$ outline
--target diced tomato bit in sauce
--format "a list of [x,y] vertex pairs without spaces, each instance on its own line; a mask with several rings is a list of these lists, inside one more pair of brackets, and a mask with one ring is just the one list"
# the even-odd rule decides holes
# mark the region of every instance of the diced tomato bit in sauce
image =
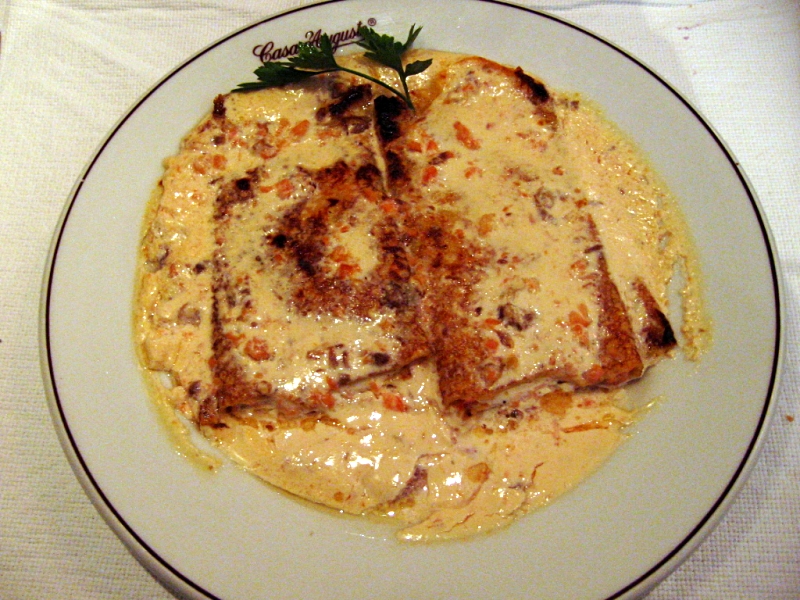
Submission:
[[585,303],[581,302],[578,307],[579,310],[581,314],[582,315],[590,322],[592,321],[589,317],[589,311],[587,306]]
[[478,221],[478,231],[479,235],[484,236],[488,235],[494,228],[494,224],[495,216],[493,213],[488,213],[483,215],[482,215]]
[[292,127],[290,131],[293,135],[297,137],[301,137],[305,136],[309,129],[310,125],[309,120],[302,120]]
[[407,143],[407,147],[409,151],[416,152],[422,152],[423,149],[421,143],[417,141],[413,140],[412,140]]
[[588,310],[583,302],[578,311],[573,310],[569,313],[566,324],[570,330],[577,338],[580,344],[587,348],[590,343],[589,335],[586,329],[592,322],[588,315]]
[[362,192],[366,199],[373,203],[377,203],[383,196],[377,191],[369,188],[362,191]]
[[349,252],[342,246],[338,245],[331,251],[330,255],[330,259],[336,262],[343,262],[347,260],[350,256]]
[[436,178],[438,174],[438,170],[436,166],[429,166],[424,169],[422,176],[422,184],[429,184],[432,180]]
[[482,371],[483,378],[486,385],[490,386],[499,380],[502,374],[499,368],[491,367]]
[[254,337],[249,340],[245,346],[244,352],[252,359],[256,361],[264,361],[270,359],[272,356],[266,341],[259,337]]
[[277,183],[275,187],[278,197],[282,199],[286,199],[290,197],[294,190],[294,187],[290,179],[283,179]]
[[326,128],[320,130],[318,134],[319,138],[322,139],[333,138],[337,138],[342,136],[342,130],[338,128]]
[[481,146],[480,142],[474,138],[471,131],[463,124],[459,121],[455,121],[454,125],[457,140],[468,149],[475,150],[479,149]]
[[225,338],[229,340],[234,346],[238,346],[241,341],[244,337],[244,335],[240,334],[239,335],[231,333],[226,333]]
[[340,264],[337,270],[337,277],[341,279],[350,277],[356,274],[361,271],[360,266],[355,264],[344,263]]
[[575,271],[580,274],[584,273],[588,267],[588,261],[585,259],[580,259],[571,265],[571,269]]
[[605,374],[602,366],[595,364],[582,374],[585,381],[586,385],[594,385],[600,382],[603,378]]
[[314,391],[311,395],[311,399],[315,404],[323,406],[329,409],[333,408],[335,405],[335,398],[330,392],[326,392]]
[[472,165],[465,170],[464,175],[467,179],[469,179],[476,175],[480,175],[482,173],[482,169],[476,166]]
[[571,311],[568,318],[570,326],[578,326],[585,327],[591,324],[591,320],[588,316],[588,311],[585,307],[583,304],[583,310],[577,311]]
[[401,395],[390,392],[381,392],[381,397],[384,407],[390,410],[398,412],[407,412],[408,408]]

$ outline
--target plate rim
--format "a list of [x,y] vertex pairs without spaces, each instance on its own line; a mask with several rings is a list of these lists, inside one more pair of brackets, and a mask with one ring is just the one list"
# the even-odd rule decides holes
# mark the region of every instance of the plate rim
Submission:
[[[227,41],[247,31],[291,14],[351,0],[321,0],[276,12],[226,34],[181,61],[145,91],[122,115],[101,141],[87,162],[68,195],[51,239],[42,281],[39,306],[39,353],[41,372],[51,418],[63,450],[77,479],[95,508],[133,556],[167,590],[180,597],[191,597],[192,592],[213,600],[219,598],[182,573],[145,542],[108,499],[86,463],[71,431],[58,391],[51,352],[50,311],[53,277],[57,267],[58,253],[69,217],[85,181],[110,142],[133,114],[162,86],[183,69]],[[558,15],[505,0],[467,0],[474,3],[501,5],[553,21],[594,39],[642,69],[680,102],[704,128],[735,173],[748,198],[753,214],[757,220],[769,265],[775,314],[775,336],[770,377],[757,423],[749,442],[727,484],[699,522],[671,551],[638,578],[605,599],[614,600],[651,591],[692,554],[722,520],[742,489],[758,459],[773,420],[782,379],[785,348],[785,298],[783,276],[776,244],[759,199],[741,165],[717,131],[694,105],[653,68],[621,46],[590,30]]]

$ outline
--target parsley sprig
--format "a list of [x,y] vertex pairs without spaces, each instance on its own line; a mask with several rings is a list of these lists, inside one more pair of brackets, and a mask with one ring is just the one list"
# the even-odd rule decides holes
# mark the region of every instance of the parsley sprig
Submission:
[[242,92],[279,86],[304,80],[315,75],[338,71],[347,72],[368,80],[385,88],[405,101],[409,108],[414,109],[406,78],[424,72],[431,65],[432,60],[415,61],[403,66],[402,56],[410,48],[422,29],[412,25],[405,43],[399,42],[391,36],[377,33],[371,28],[362,25],[357,32],[363,39],[356,44],[365,49],[364,56],[397,72],[402,86],[401,90],[367,74],[341,66],[336,61],[333,46],[327,33],[322,35],[318,47],[309,43],[299,43],[297,56],[290,58],[286,61],[265,63],[254,72],[259,81],[239,84],[234,92]]

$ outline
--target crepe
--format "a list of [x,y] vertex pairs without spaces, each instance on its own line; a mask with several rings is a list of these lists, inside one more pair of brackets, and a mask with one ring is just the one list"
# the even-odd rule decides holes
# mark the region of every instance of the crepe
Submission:
[[[444,405],[457,407],[468,414],[494,403],[500,392],[522,384],[568,384],[577,387],[621,385],[641,375],[654,352],[641,357],[628,312],[611,277],[588,199],[575,185],[558,132],[559,124],[553,99],[543,84],[519,69],[511,69],[479,57],[470,57],[454,62],[435,76],[435,93],[422,94],[427,103],[414,115],[395,98],[376,98],[377,121],[392,193],[410,199],[415,207],[411,228],[417,239],[415,277],[427,291],[422,309],[435,357]],[[652,318],[664,325],[661,337],[650,327],[649,347],[670,348],[675,342],[665,317],[654,301],[649,303]],[[647,286],[639,280],[638,289],[647,296]]]
[[[223,183],[216,199],[215,229],[213,335],[215,385],[202,405],[202,422],[213,423],[219,411],[272,405],[286,418],[323,412],[333,404],[332,391],[378,374],[398,369],[427,354],[429,344],[415,319],[417,292],[410,286],[408,265],[399,238],[401,231],[391,215],[393,200],[386,195],[372,146],[371,89],[363,84],[344,89],[332,84],[317,89],[317,103],[304,112],[293,110],[291,122],[282,128],[291,132],[288,141],[281,131],[267,131],[252,147],[270,148],[264,163]],[[313,169],[304,161],[303,154],[323,145],[332,162]],[[216,117],[222,129],[229,126],[224,115]]]

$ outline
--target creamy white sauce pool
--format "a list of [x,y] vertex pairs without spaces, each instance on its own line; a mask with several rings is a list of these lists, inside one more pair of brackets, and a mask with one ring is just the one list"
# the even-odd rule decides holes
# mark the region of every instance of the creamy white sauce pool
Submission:
[[[492,409],[466,420],[443,410],[432,365],[424,360],[399,376],[375,376],[363,385],[337,390],[335,407],[325,417],[285,423],[260,410],[224,419],[225,428],[204,427],[201,432],[240,465],[266,481],[296,495],[348,513],[389,517],[399,524],[398,538],[412,542],[456,538],[494,529],[566,492],[598,467],[625,438],[624,428],[636,415],[620,408],[625,390],[570,392],[555,386],[544,390],[521,386],[506,393],[519,410]],[[238,126],[229,132],[223,149],[201,125],[187,137],[180,153],[166,161],[166,168],[146,218],[136,310],[137,345],[156,396],[169,408],[194,421],[198,414],[190,385],[211,385],[212,269],[197,267],[213,260],[216,247],[214,215],[219,176],[238,177],[264,163],[255,151],[260,123],[267,123],[286,145],[261,181],[260,201],[288,207],[303,191],[280,183],[301,164],[308,169],[322,168],[346,153],[377,156],[377,149],[356,142],[350,147],[327,143],[312,123],[302,125],[319,101],[312,84],[307,91],[265,92],[231,96],[226,102],[227,118]],[[524,255],[552,254],[554,265],[563,247],[524,233],[519,220],[509,221],[496,213],[494,196],[502,186],[503,171],[491,171],[492,153],[520,155],[540,138],[545,140],[537,163],[519,163],[550,190],[586,194],[604,248],[609,270],[624,297],[628,282],[641,277],[681,333],[681,348],[694,359],[710,339],[710,327],[702,307],[697,264],[675,201],[633,145],[593,107],[571,96],[557,96],[558,135],[534,122],[522,137],[499,118],[487,129],[486,117],[459,103],[455,117],[480,138],[481,172],[467,151],[440,166],[427,192],[434,195],[441,185],[461,196],[464,211],[474,222],[482,221],[493,244],[514,246]],[[273,295],[278,283],[266,277],[257,292],[271,310],[257,317],[274,320],[271,331],[280,332],[281,341],[269,346],[281,359],[268,367],[253,362],[252,378],[269,377],[289,389],[305,383],[296,379],[290,366],[327,340],[345,338],[356,344],[393,350],[391,340],[383,339],[380,320],[358,326],[333,318],[289,318]],[[577,303],[586,292],[576,280],[546,281],[556,270],[543,268],[537,283],[515,282],[514,295],[525,298],[541,289],[564,289],[564,298]],[[342,245],[365,272],[374,267],[374,246],[365,227],[356,222],[342,237]],[[552,316],[539,315],[539,322],[552,329],[551,346],[528,350],[529,361],[544,361],[559,346],[570,347],[559,321],[561,299],[551,300]],[[669,287],[677,264],[684,271],[683,311],[669,305]],[[247,222],[226,243],[251,239],[265,223]],[[452,134],[447,125],[431,122],[423,134],[442,139]],[[495,293],[509,281],[485,280],[486,295]],[[454,56],[434,53],[432,57],[446,67]],[[435,75],[426,72],[414,84],[425,87]],[[158,373],[168,373],[172,385],[158,384]],[[180,429],[179,421],[170,416],[171,428]],[[264,144],[258,147],[268,155],[273,151]]]

